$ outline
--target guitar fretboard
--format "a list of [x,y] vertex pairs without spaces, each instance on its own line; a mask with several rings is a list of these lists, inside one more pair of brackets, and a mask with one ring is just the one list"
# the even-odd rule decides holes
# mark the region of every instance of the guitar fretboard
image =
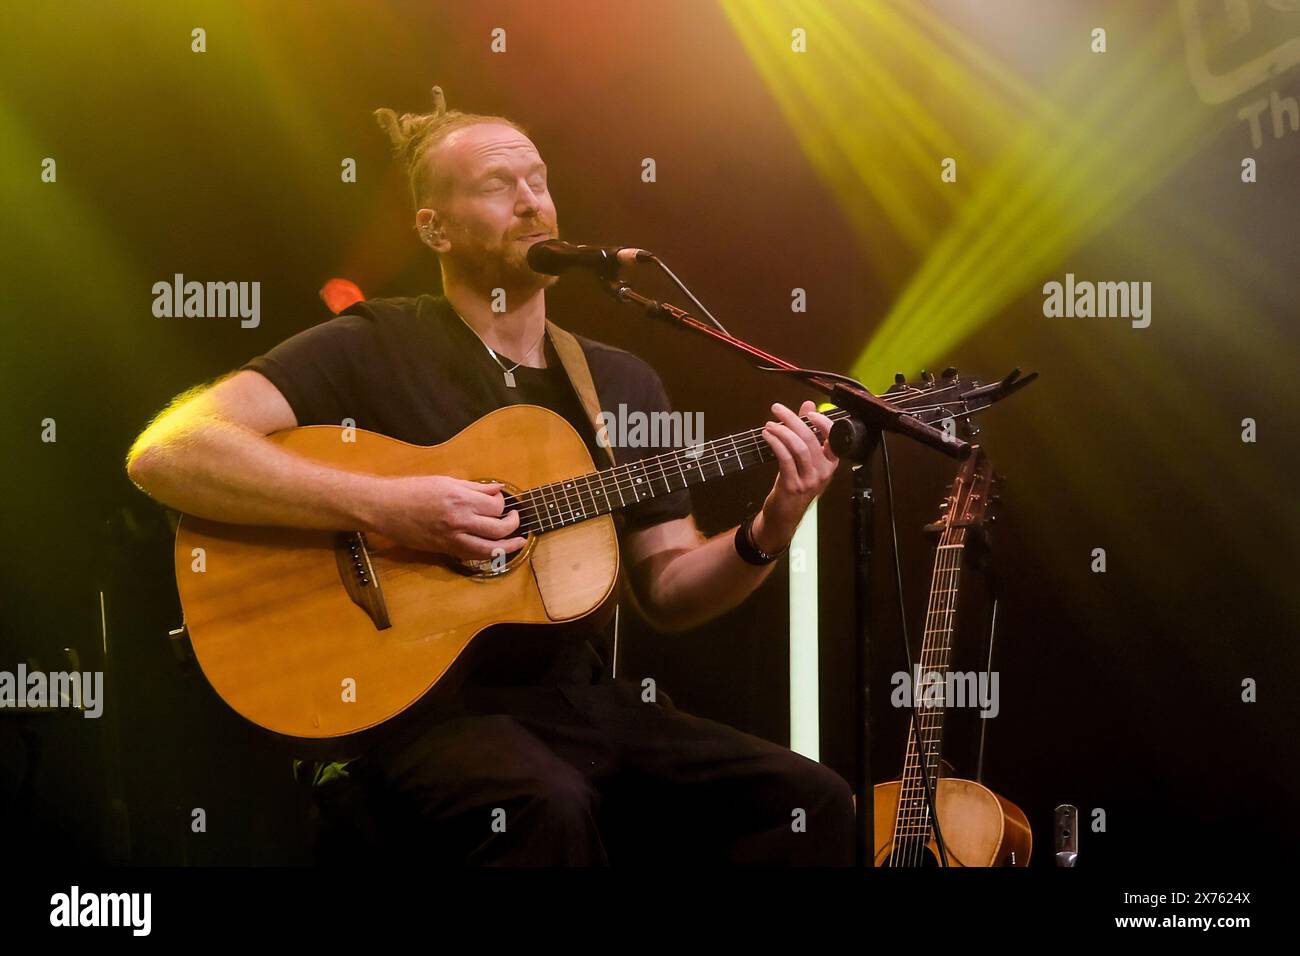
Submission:
[[895,832],[895,854],[905,859],[916,856],[916,844],[926,844],[930,833],[930,814],[923,771],[937,791],[942,747],[946,683],[955,627],[962,561],[967,529],[948,527],[941,536],[937,547],[919,665],[920,677],[914,690],[919,715],[912,723],[917,724],[915,734],[909,729],[904,767],[901,777]]
[[[598,517],[658,496],[672,493],[773,460],[776,456],[762,436],[762,428],[757,428],[633,462],[533,488],[506,498],[506,508],[520,511],[520,532],[546,532]],[[836,409],[826,415],[833,421],[849,413]],[[811,425],[807,416],[802,421]]]

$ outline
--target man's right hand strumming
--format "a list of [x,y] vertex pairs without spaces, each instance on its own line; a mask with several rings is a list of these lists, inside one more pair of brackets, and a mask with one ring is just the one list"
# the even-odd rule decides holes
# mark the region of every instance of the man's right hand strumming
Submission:
[[508,554],[525,546],[526,538],[512,535],[519,527],[520,518],[518,510],[506,512],[502,485],[443,476],[412,476],[378,479],[365,523],[366,528],[415,549],[450,555],[459,559],[488,560],[501,552]]

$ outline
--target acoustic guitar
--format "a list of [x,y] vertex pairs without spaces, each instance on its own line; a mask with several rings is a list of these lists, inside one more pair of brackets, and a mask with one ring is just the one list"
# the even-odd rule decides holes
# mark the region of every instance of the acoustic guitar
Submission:
[[901,779],[874,786],[875,866],[928,867],[941,865],[922,774],[928,775],[949,866],[1028,866],[1033,837],[1025,814],[1018,807],[976,781],[940,776],[947,675],[953,646],[964,555],[984,529],[995,479],[983,448],[977,445],[961,468],[942,507],[939,519],[926,529],[938,535],[915,694],[919,717],[910,722]]
[[[444,684],[453,685],[465,668],[456,667],[481,632],[500,624],[545,625],[523,629],[539,642],[553,638],[547,627],[579,621],[610,606],[619,576],[619,549],[613,513],[639,502],[775,460],[759,428],[597,471],[585,442],[562,416],[541,407],[515,404],[491,412],[442,444],[424,448],[353,427],[305,426],[274,433],[269,439],[288,451],[331,467],[382,476],[439,475],[503,483],[506,509],[520,512],[520,533],[528,543],[515,553],[475,563],[410,549],[376,535],[343,529],[336,532],[228,524],[185,515],[178,526],[174,555],[178,589],[194,654],[211,687],[238,713],[268,731],[303,742],[337,740],[380,726]],[[1000,397],[1019,371],[1000,382],[982,386],[952,378],[881,397],[927,423],[973,415]],[[832,421],[848,413],[831,411]]]

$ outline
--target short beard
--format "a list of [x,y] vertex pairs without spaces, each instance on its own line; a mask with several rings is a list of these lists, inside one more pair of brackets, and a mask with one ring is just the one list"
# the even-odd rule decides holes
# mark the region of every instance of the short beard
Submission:
[[[533,292],[551,287],[558,281],[558,276],[550,276],[537,273],[528,266],[526,252],[518,257],[499,258],[494,256],[452,259],[450,270],[464,283],[489,298],[498,289],[504,289],[508,293],[522,293],[527,296]],[[449,263],[445,259],[442,265],[445,271]]]

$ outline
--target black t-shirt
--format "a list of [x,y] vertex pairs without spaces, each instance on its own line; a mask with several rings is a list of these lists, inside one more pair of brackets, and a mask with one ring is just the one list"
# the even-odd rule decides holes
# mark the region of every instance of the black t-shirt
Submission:
[[[610,464],[547,336],[545,369],[521,366],[514,370],[515,388],[507,387],[503,372],[471,329],[458,317],[444,296],[421,295],[415,298],[379,298],[356,303],[339,316],[297,334],[242,366],[260,372],[281,391],[301,425],[341,424],[347,418],[358,427],[420,446],[443,443],[492,410],[511,404],[538,404],[563,415],[585,439],[597,469]],[[605,665],[591,644],[604,642],[595,628],[569,628],[561,641],[520,641],[509,659],[487,659],[477,669],[470,683],[507,685],[594,678]],[[618,415],[623,404],[628,413],[672,411],[660,378],[648,364],[632,353],[577,335],[603,410]],[[619,520],[620,530],[638,529],[691,514],[690,492],[684,489],[627,506]],[[619,466],[656,453],[660,450],[617,445],[612,449]],[[507,369],[515,363],[501,355]]]

